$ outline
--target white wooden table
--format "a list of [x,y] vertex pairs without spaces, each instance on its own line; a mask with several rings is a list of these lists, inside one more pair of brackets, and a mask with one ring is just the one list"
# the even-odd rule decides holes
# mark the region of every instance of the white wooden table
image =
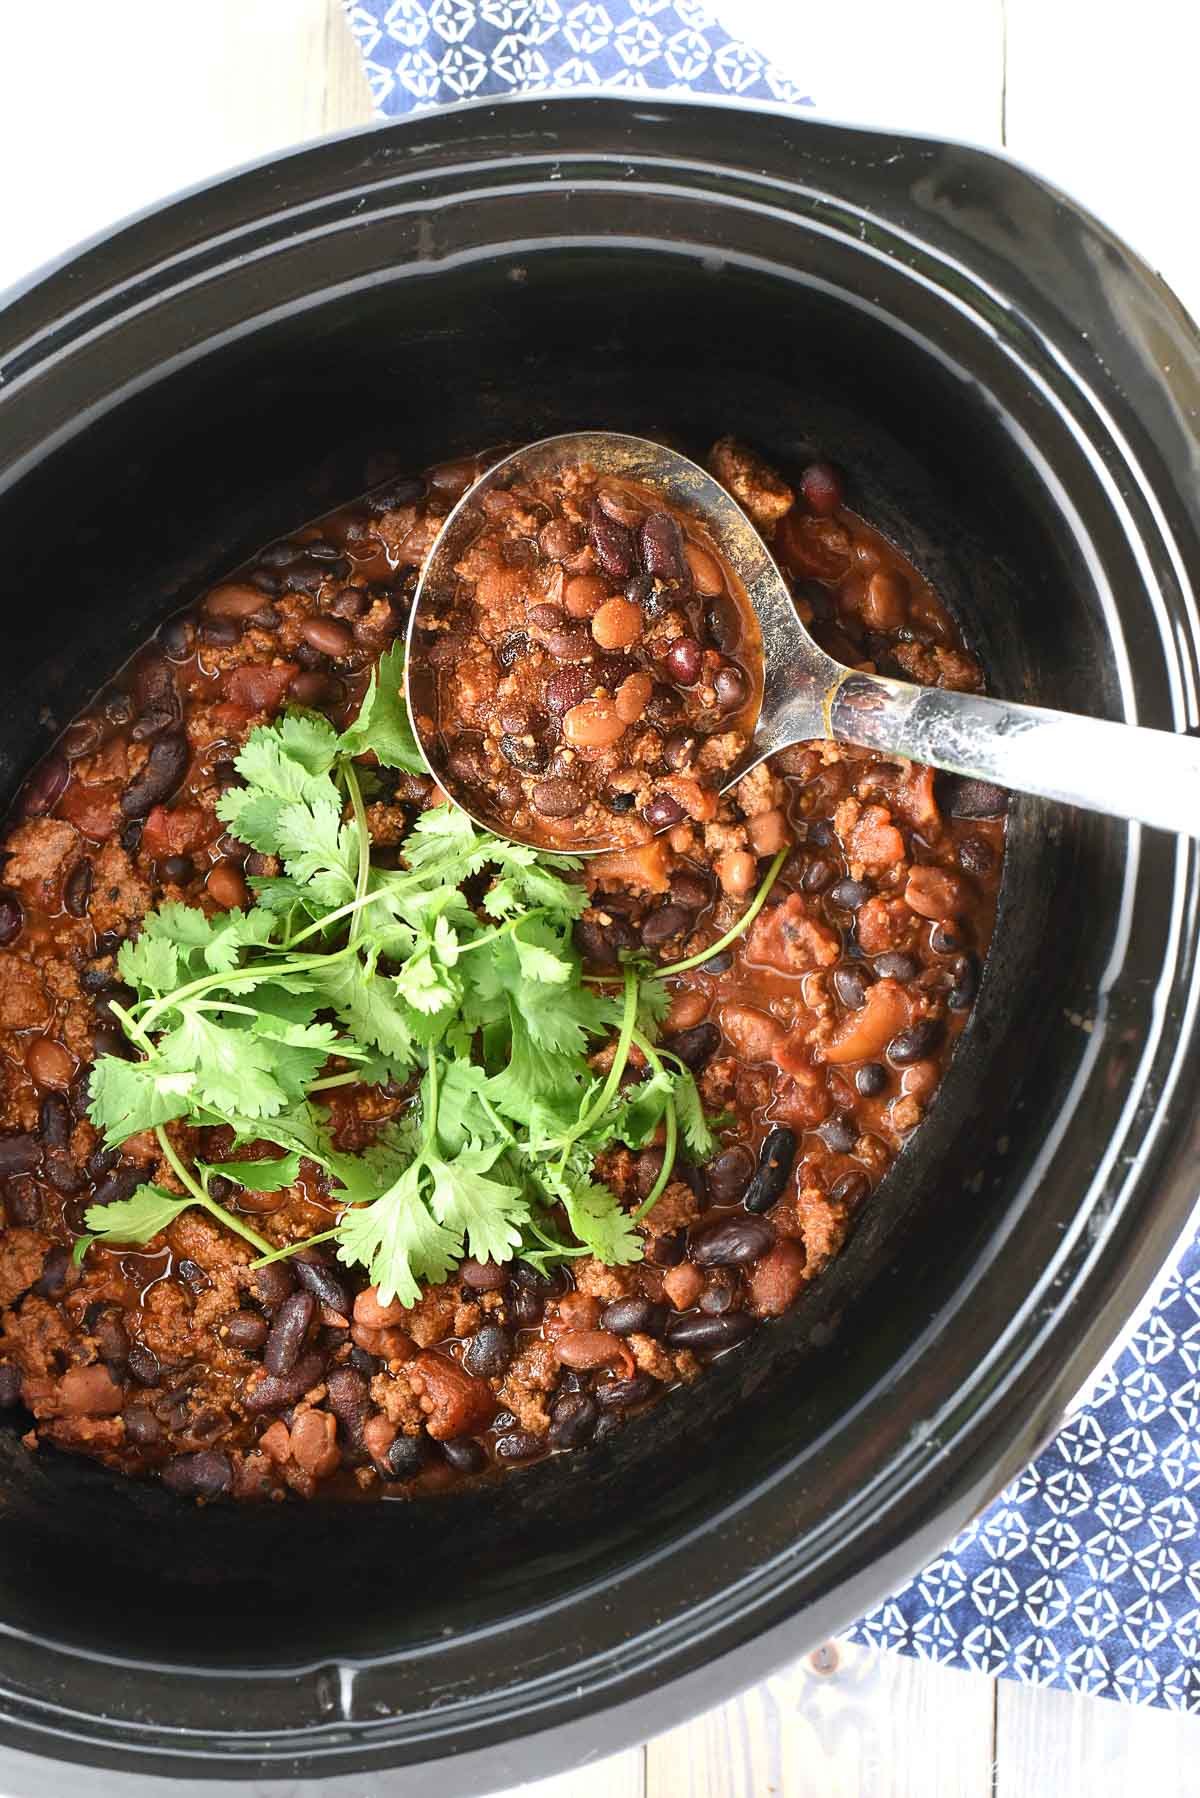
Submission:
[[[788,0],[716,0],[727,27],[762,48],[814,93],[824,114],[1001,145],[1088,203],[1164,272],[1193,310],[1200,310],[1200,233],[1196,232],[1194,92],[1200,16],[1194,0],[1006,0],[842,0],[836,7]],[[0,21],[0,287],[125,213],[237,163],[372,117],[367,88],[338,0],[6,0]],[[1200,1792],[1200,1726],[1190,1718],[994,1681],[840,1643],[829,1644],[723,1707],[594,1767],[520,1789],[524,1798],[1072,1798],[1118,1798],[1139,1787],[1156,1798]]]

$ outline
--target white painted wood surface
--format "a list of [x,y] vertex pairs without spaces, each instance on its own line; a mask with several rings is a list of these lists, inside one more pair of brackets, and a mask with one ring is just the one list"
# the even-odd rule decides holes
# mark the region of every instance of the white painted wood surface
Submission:
[[[1135,10],[1111,0],[853,0],[822,9],[793,0],[716,0],[725,24],[766,51],[815,94],[825,115],[998,144],[1057,180],[1121,230],[1200,310],[1200,241],[1194,209],[1194,76],[1200,21],[1196,0],[1143,0]],[[113,219],[239,163],[371,117],[367,88],[337,0],[54,0],[54,5],[9,0],[0,10],[0,286],[21,276]],[[594,1767],[519,1788],[520,1798],[1123,1798],[1132,1789],[1167,1798],[1200,1792],[1200,1726],[1193,1719],[1013,1685],[840,1643],[829,1645],[703,1717]]]

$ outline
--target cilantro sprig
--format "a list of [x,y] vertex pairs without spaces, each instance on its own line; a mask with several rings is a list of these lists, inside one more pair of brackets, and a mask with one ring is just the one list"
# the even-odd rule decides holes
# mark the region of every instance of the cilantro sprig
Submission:
[[[216,811],[233,835],[281,863],[280,875],[252,880],[256,905],[210,918],[197,908],[170,903],[149,914],[117,960],[135,1001],[111,1008],[137,1053],[135,1059],[101,1056],[93,1069],[90,1112],[108,1147],[153,1129],[179,1192],[146,1182],[127,1199],[89,1207],[76,1258],[91,1244],[145,1245],[190,1204],[201,1207],[272,1260],[304,1245],[276,1248],[211,1192],[217,1175],[257,1191],[282,1190],[313,1164],[341,1208],[328,1232],[345,1264],[364,1266],[384,1298],[416,1303],[422,1282],[443,1280],[464,1254],[502,1262],[518,1254],[540,1267],[588,1254],[615,1265],[641,1258],[638,1223],[668,1184],[679,1138],[702,1160],[715,1146],[691,1072],[655,1044],[665,1009],[661,984],[627,965],[619,996],[586,980],[571,931],[587,900],[574,857],[541,853],[482,831],[448,803],[419,814],[396,869],[373,865],[363,792],[376,777],[362,759],[411,772],[426,769],[404,712],[402,650],[382,657],[354,724],[339,735],[322,715],[297,710],[251,733],[235,764],[245,784],[222,794]],[[412,1102],[358,1155],[339,1149],[326,1095],[340,1085],[407,1083]],[[596,1154],[616,1142],[640,1150],[661,1134],[666,1152],[657,1185],[633,1215],[593,1176]],[[170,1133],[177,1124],[227,1127],[234,1144],[272,1144],[277,1159],[188,1163]],[[591,1065],[602,1046],[613,1050],[603,1079]],[[629,1079],[634,1048],[646,1065],[645,1078]]]

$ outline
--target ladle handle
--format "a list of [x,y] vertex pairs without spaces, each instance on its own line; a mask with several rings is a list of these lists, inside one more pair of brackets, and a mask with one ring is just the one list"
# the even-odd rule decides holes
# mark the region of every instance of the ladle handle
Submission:
[[1136,820],[1176,833],[1200,837],[1200,739],[944,689],[920,687],[874,675],[851,672],[826,700],[830,736],[952,772],[1114,816]]

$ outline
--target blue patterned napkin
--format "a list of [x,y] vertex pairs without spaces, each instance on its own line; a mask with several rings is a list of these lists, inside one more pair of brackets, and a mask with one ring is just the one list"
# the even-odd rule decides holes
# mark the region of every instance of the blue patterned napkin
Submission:
[[[851,1638],[950,1665],[1122,1700],[1200,1712],[1200,1243],[1195,1238],[1147,1315],[1084,1405],[1035,1463],[919,1577],[851,1628]],[[379,112],[392,116],[459,99],[556,88],[688,91],[811,105],[798,86],[752,47],[730,36],[700,0],[344,0]]]

